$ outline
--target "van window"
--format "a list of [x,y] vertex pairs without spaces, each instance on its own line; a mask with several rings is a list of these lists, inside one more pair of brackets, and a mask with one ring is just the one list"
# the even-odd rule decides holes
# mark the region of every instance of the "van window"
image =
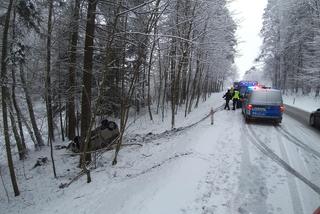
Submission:
[[281,105],[282,103],[282,99],[281,92],[279,91],[273,91],[259,90],[257,91],[253,91],[251,96],[250,98],[250,102],[251,104],[264,105]]
[[269,91],[271,92],[267,93],[267,98],[268,104],[281,105],[283,103],[282,98],[281,92],[279,91]]

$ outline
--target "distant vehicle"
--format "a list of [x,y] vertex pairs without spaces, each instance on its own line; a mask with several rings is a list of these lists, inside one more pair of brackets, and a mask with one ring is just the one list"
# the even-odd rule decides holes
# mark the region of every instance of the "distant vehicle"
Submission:
[[239,90],[239,82],[234,82],[233,85],[234,90]]
[[315,127],[320,128],[320,108],[310,114],[310,117],[309,122],[311,126]]
[[238,83],[238,88],[235,90],[238,90],[240,93],[240,100],[238,104],[238,107],[241,108],[246,94],[250,93],[254,87],[255,87],[259,84],[258,83],[257,81],[241,81],[239,82]]
[[250,92],[247,93],[242,106],[242,111],[247,123],[254,119],[266,119],[275,121],[277,123],[282,123],[282,116],[285,109],[283,104],[282,95],[280,90],[272,89],[262,89],[254,89]]
[[240,96],[243,96],[249,89],[250,91],[250,88],[258,85],[258,81],[241,81],[240,80],[239,85],[238,89],[239,87]]

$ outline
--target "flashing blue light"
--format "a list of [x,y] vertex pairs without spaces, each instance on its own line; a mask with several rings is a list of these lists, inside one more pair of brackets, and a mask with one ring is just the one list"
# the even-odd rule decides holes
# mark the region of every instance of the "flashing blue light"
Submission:
[[242,86],[251,87],[249,86],[254,86],[258,85],[258,82],[256,81],[240,81],[239,84],[240,88]]

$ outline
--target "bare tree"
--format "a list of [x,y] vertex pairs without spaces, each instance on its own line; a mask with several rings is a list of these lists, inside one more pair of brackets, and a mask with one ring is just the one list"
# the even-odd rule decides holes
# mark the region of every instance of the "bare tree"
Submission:
[[53,0],[48,0],[49,7],[48,9],[49,11],[47,29],[47,44],[46,69],[46,78],[45,82],[46,94],[45,92],[46,98],[47,117],[48,129],[48,142],[50,146],[50,153],[52,164],[54,177],[56,178],[57,177],[54,158],[53,155],[53,147],[52,143],[54,140],[54,134],[53,119],[52,102],[51,81],[50,72],[51,74],[51,45],[52,25],[53,4]]
[[9,91],[8,89],[7,82],[8,84],[7,77],[7,52],[8,34],[9,30],[10,18],[12,10],[13,0],[10,0],[9,3],[5,18],[5,22],[4,26],[2,42],[3,46],[2,48],[1,63],[1,80],[2,84],[1,89],[2,109],[3,121],[3,129],[4,133],[6,150],[7,154],[8,165],[10,173],[11,181],[13,187],[14,193],[15,196],[19,196],[20,192],[18,186],[15,173],[14,168],[11,151],[10,144],[9,130],[8,123],[8,114],[7,116],[8,110],[7,108],[8,104],[8,99],[10,99]]
[[73,15],[72,19],[70,23],[71,33],[69,56],[69,87],[68,91],[69,91],[67,102],[68,100],[67,107],[67,112],[68,122],[67,135],[69,139],[73,139],[75,136],[76,123],[75,108],[75,89],[76,85],[75,81],[76,75],[76,70],[77,52],[76,54],[78,40],[79,28],[80,6],[80,0],[75,0],[74,2]]
[[[81,139],[83,142],[86,138],[87,131],[92,127],[90,127],[91,115],[91,95],[92,79],[93,57],[93,53],[94,49],[93,48],[94,38],[95,26],[96,8],[98,1],[96,0],[88,0],[87,20],[84,53],[83,86],[82,90],[81,113]],[[80,159],[80,164],[83,163],[82,159],[89,161],[91,161],[91,153],[85,155],[85,157],[82,155]],[[84,143],[89,145],[85,145],[85,147],[90,147],[90,140],[89,140]]]
[[51,80],[50,74],[51,76],[51,46],[52,26],[52,22],[53,4],[53,0],[48,0],[48,13],[47,34],[46,59],[46,65],[45,86],[46,90],[45,90],[47,114],[48,132],[48,139],[49,145],[53,140],[54,142],[54,127],[53,122],[52,101]]

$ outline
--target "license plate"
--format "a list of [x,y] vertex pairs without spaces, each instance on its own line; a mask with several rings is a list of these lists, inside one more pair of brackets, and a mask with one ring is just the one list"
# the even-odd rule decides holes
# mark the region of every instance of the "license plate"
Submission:
[[252,111],[252,115],[263,116],[267,115],[266,114],[266,112],[264,111]]
[[253,110],[256,111],[263,112],[267,110],[264,108],[258,107],[254,107]]

